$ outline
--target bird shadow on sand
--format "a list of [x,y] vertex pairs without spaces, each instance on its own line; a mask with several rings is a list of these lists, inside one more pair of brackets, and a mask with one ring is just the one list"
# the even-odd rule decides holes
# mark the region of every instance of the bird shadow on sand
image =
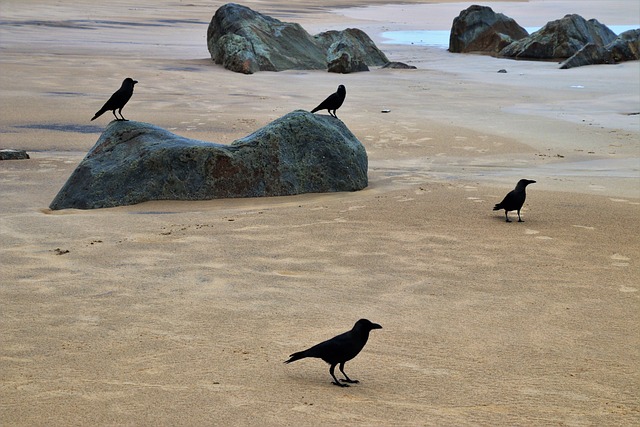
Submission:
[[88,134],[98,133],[102,133],[104,129],[103,127],[95,125],[79,125],[71,124],[55,123],[50,124],[35,124],[19,125],[13,126],[13,128],[24,129],[53,130],[51,131],[70,132]]

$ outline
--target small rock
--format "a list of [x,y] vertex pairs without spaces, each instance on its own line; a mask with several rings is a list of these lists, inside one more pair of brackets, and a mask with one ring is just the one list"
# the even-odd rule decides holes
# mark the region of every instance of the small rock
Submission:
[[25,150],[7,149],[0,149],[0,160],[17,160],[30,159],[29,155]]
[[413,66],[401,62],[391,61],[393,62],[388,62],[380,68],[400,69],[417,69],[417,67]]

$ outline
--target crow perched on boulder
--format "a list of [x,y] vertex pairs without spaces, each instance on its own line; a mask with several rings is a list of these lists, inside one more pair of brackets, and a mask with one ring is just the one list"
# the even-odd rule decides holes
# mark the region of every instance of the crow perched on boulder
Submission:
[[[129,100],[133,93],[134,85],[139,82],[128,77],[123,82],[121,86],[109,99],[98,112],[97,111],[91,121],[93,121],[107,111],[112,111],[113,114],[118,121],[126,121],[121,111]],[[121,119],[116,114],[116,109],[120,113]]]
[[346,89],[344,85],[339,85],[337,91],[328,96],[324,101],[311,111],[311,113],[315,113],[317,111],[326,109],[333,117],[337,118],[336,111],[343,103],[346,97]]
[[383,328],[383,327],[366,319],[359,319],[351,330],[328,340],[320,343],[306,350],[294,353],[290,355],[290,359],[284,362],[287,364],[297,360],[309,357],[319,358],[331,365],[329,371],[334,380],[333,384],[338,386],[345,387],[349,385],[339,382],[334,373],[335,366],[339,364],[339,368],[345,378],[341,381],[347,383],[358,383],[359,381],[350,379],[344,371],[344,364],[355,357],[364,347],[368,339],[370,330]]

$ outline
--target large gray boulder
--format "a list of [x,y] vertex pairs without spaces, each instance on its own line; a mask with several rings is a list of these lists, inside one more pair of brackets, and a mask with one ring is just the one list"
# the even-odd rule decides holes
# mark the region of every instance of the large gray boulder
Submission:
[[514,20],[500,13],[495,13],[490,7],[473,5],[461,12],[458,17],[454,18],[450,34],[449,51],[455,53],[480,52],[492,54],[496,54],[514,41],[528,36],[528,32]]
[[88,209],[129,205],[152,200],[204,200],[208,199],[291,195],[303,193],[316,193],[360,190],[368,185],[367,171],[368,163],[366,151],[358,140],[340,120],[326,115],[315,115],[299,109],[278,119],[248,136],[235,141],[230,146],[184,138],[151,124],[129,121],[112,121],[104,132],[61,189],[50,205],[53,210],[69,208]]
[[569,58],[589,43],[599,46],[604,46],[615,40],[617,36],[607,27],[594,19],[586,20],[579,15],[573,14],[548,23],[542,28],[529,36],[510,44],[500,51],[500,56],[518,59],[557,60]]
[[[259,13],[247,7],[233,3],[229,3],[222,6],[216,11],[208,27],[207,36],[208,49],[214,62],[221,64],[232,71],[247,72],[246,70],[279,71],[290,69],[326,69],[326,63],[325,52],[315,42],[312,36],[305,31],[299,24],[282,22],[274,18]],[[241,70],[235,69],[228,65],[236,63],[245,64]],[[228,46],[231,41],[232,49]]]
[[257,71],[280,71],[292,69],[327,69],[329,64],[340,58],[343,62],[344,71],[333,68],[334,72],[347,72],[361,71],[370,66],[384,65],[388,60],[365,33],[357,29],[349,29],[342,31],[332,31],[313,36],[308,33],[297,23],[287,23],[257,12],[245,6],[230,3],[224,5],[217,10],[209,25],[207,33],[207,44],[212,60],[230,70],[247,74],[251,74]]

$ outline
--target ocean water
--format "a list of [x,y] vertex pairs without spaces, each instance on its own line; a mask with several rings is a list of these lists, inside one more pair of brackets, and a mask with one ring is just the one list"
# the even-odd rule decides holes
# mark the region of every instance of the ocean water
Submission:
[[[434,47],[444,49],[448,49],[449,43],[450,30],[439,30],[437,31],[421,30],[415,31],[392,31],[384,32],[380,35],[385,39],[382,43],[395,44],[409,44],[413,45]],[[607,27],[618,35],[628,30],[640,28],[640,25],[613,25]],[[531,34],[540,29],[542,27],[524,27]]]

